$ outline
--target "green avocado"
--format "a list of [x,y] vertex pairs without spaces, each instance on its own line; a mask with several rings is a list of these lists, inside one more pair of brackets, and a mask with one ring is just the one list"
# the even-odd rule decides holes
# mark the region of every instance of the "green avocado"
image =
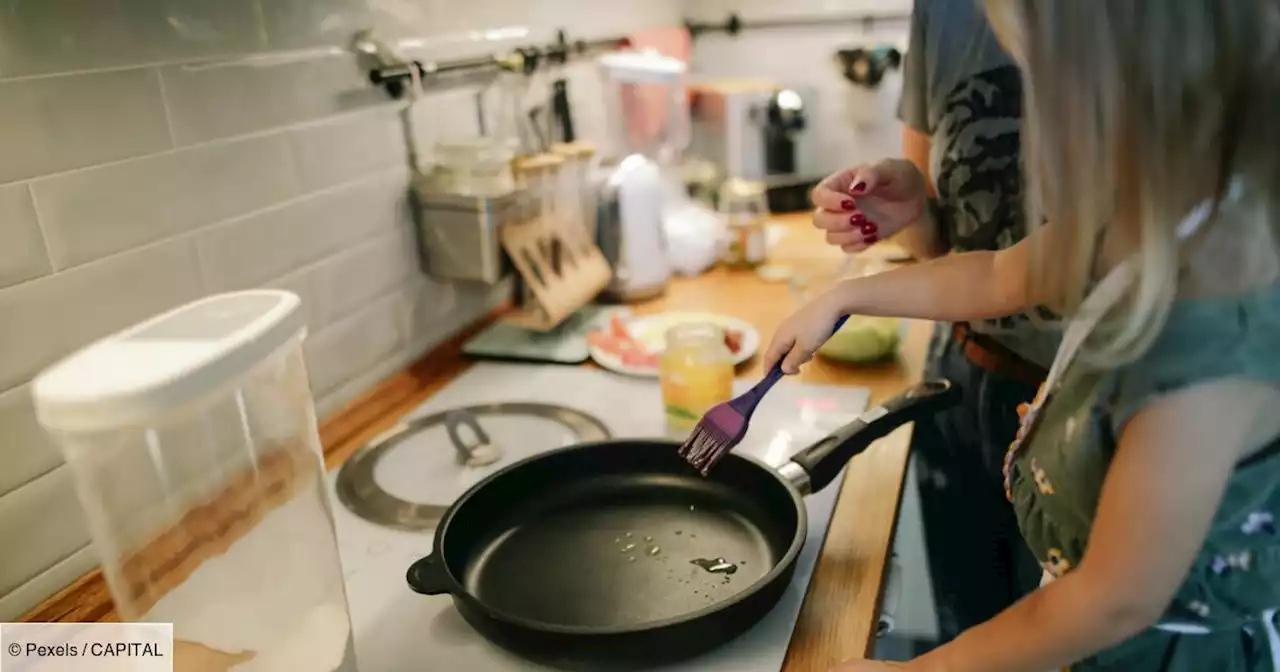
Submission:
[[900,340],[901,320],[894,318],[859,316],[850,316],[846,323],[817,351],[820,355],[833,360],[845,362],[868,362],[882,360],[896,352]]

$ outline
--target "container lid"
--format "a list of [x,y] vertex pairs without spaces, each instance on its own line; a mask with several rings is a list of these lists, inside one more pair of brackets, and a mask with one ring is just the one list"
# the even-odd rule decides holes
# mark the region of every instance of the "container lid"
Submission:
[[71,431],[98,431],[139,424],[214,392],[244,374],[306,328],[298,296],[287,291],[253,290],[210,296],[152,318],[88,346],[42,372],[34,381],[33,394],[38,419],[47,428]]
[[636,82],[654,82],[663,83],[676,81],[686,72],[687,66],[682,60],[664,55],[654,50],[615,51],[600,57],[599,62],[613,76],[621,81]]
[[579,141],[568,143],[557,143],[552,145],[550,149],[553,153],[571,158],[587,158],[593,156],[595,152],[594,146],[588,143]]
[[514,169],[518,174],[527,175],[550,170],[561,166],[565,160],[562,156],[550,153],[543,153],[516,158],[514,162]]

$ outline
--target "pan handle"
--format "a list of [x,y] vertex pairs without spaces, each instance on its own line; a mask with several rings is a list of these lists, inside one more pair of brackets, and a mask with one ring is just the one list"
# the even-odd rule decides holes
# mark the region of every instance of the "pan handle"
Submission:
[[851,459],[865,450],[876,440],[885,436],[903,424],[921,419],[955,405],[959,399],[959,391],[951,382],[944,379],[923,381],[879,406],[868,410],[852,422],[799,452],[780,470],[806,494],[819,491],[830,484]]
[[411,565],[407,572],[406,578],[411,588],[418,593],[428,595],[440,595],[452,593],[453,581],[443,563],[433,552],[432,554],[418,560]]

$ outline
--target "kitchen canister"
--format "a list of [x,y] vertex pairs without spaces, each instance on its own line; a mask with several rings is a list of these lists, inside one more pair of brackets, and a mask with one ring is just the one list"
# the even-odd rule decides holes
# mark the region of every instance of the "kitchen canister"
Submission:
[[305,327],[298,296],[282,291],[246,291],[212,296],[178,308],[90,345],[43,372],[32,385],[38,419],[60,445],[71,471],[120,620],[173,623],[175,671],[182,672],[211,670],[327,672],[356,670],[351,625],[310,388],[302,350]]

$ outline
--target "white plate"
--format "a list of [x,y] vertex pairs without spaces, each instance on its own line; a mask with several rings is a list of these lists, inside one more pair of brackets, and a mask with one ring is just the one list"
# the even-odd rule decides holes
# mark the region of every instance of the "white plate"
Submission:
[[[727,330],[737,331],[742,334],[742,343],[739,352],[735,354],[733,359],[735,366],[749,360],[760,348],[760,334],[750,323],[735,317],[714,313],[668,312],[655,315],[628,319],[627,324],[629,333],[650,352],[659,353],[665,348],[665,335],[668,329],[679,324],[694,323],[710,323]],[[626,375],[657,378],[658,367],[638,367],[625,365],[619,357],[591,345],[589,351],[592,359],[603,368]]]

